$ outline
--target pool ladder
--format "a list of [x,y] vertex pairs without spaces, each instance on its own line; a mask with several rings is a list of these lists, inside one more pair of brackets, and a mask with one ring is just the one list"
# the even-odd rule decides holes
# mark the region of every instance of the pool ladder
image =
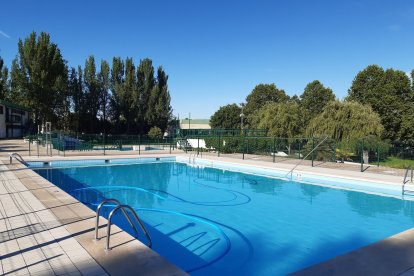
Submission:
[[[413,178],[414,174],[413,172],[413,168],[412,166],[408,166],[406,169],[404,176],[403,182],[402,185],[402,195],[404,196],[407,191],[411,196],[411,194],[414,195],[414,190],[407,190],[405,187],[408,182],[413,183]],[[410,172],[410,176],[408,180],[408,178]]]
[[148,247],[151,248],[152,246],[152,241],[151,237],[146,229],[144,225],[136,213],[133,208],[128,205],[122,205],[118,200],[110,198],[112,199],[106,199],[101,202],[98,206],[96,210],[95,238],[95,240],[99,240],[98,234],[99,224],[100,211],[103,206],[108,203],[115,203],[116,207],[110,212],[108,219],[107,229],[106,244],[105,251],[111,251],[110,242],[111,231],[112,219],[113,215],[119,210],[123,211],[122,212],[133,229],[135,233],[135,238],[139,237],[138,236],[138,232],[127,211],[127,210],[131,212],[135,220],[137,221],[145,235],[148,240]]
[[20,154],[15,152],[16,153],[11,153],[9,156],[10,160],[10,164],[12,164],[13,160],[14,159],[25,165],[27,164],[23,158]]

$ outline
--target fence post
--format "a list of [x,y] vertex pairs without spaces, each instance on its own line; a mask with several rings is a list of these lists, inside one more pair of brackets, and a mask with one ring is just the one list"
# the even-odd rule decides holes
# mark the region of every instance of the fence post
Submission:
[[242,158],[244,161],[245,157],[245,146],[246,140],[244,135],[243,134],[242,147]]
[[141,135],[139,135],[138,146],[139,156],[140,154],[140,150],[141,152],[140,148],[141,150]]
[[66,151],[65,145],[65,141],[63,138],[63,155],[65,158],[65,149]]
[[334,140],[334,148],[333,155],[334,153],[333,160],[335,163],[337,161],[336,152],[336,140]]
[[197,150],[197,157],[199,154],[199,138],[196,139],[198,139]]
[[299,153],[298,158],[301,159],[301,151],[302,147],[301,149],[302,138],[300,138],[299,141]]
[[379,149],[379,145],[377,143],[377,167],[379,167],[380,157],[379,153],[380,153]]
[[172,138],[169,138],[169,153],[171,154]]
[[31,156],[31,137],[29,137],[29,156]]
[[37,146],[37,156],[39,159],[39,139],[37,135],[37,144],[36,142]]
[[273,140],[273,163],[275,163],[275,159],[276,145],[276,137],[274,137]]
[[314,148],[314,137],[312,137],[312,150],[311,148],[312,152],[311,156],[312,158],[311,165],[313,168],[314,164],[314,151],[315,153]]
[[363,172],[363,167],[364,161],[363,159],[364,155],[363,157],[364,153],[364,141],[362,138],[361,147],[361,172]]
[[106,146],[105,148],[106,142],[105,144],[106,140],[106,135],[104,132],[103,139],[103,145],[104,155],[106,155]]
[[221,142],[220,132],[219,131],[218,138],[218,157],[220,157]]

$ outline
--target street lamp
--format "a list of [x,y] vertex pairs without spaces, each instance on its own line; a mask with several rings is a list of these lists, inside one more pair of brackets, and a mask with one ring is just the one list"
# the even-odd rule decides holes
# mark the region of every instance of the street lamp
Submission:
[[239,104],[241,105],[242,110],[240,115],[241,121],[241,132],[243,129],[244,116],[245,116],[243,112],[244,110],[244,103]]

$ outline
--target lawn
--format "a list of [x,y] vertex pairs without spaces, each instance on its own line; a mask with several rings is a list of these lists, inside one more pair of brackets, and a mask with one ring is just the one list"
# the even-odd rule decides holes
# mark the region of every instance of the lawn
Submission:
[[408,166],[413,166],[414,168],[414,160],[401,159],[396,157],[388,157],[385,161],[381,161],[380,164],[380,165],[388,167],[395,168],[403,169],[407,167]]

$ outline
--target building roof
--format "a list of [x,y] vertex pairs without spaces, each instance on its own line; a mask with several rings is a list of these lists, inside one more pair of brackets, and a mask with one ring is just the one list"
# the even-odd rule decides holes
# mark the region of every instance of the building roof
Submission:
[[9,102],[4,100],[0,100],[0,104],[5,106],[11,108],[22,110],[29,112],[31,112],[31,109],[20,105]]
[[[209,126],[209,119],[190,119],[190,125],[191,124],[208,124]],[[181,120],[181,124],[188,124],[188,120],[189,121],[187,118]]]

